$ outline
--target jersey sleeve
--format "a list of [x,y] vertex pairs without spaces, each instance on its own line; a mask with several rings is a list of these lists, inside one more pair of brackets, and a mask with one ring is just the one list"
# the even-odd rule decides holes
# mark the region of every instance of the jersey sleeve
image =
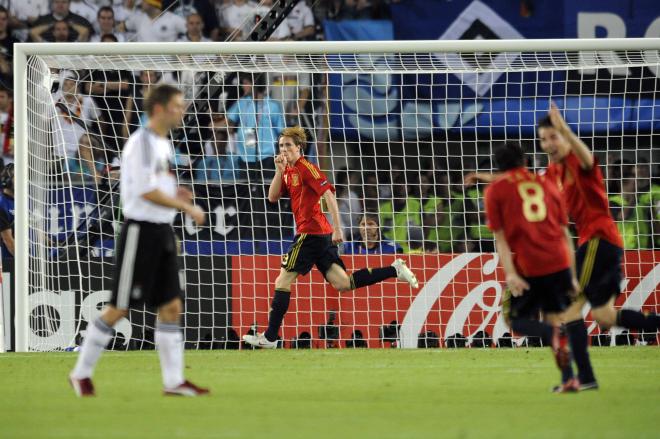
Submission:
[[487,224],[488,228],[493,232],[501,230],[503,222],[502,217],[502,213],[497,198],[497,190],[500,185],[494,184],[490,184],[486,189],[484,194]]
[[308,187],[312,188],[316,194],[320,196],[328,190],[331,190],[334,194],[336,191],[333,185],[328,181],[326,176],[313,164],[305,160],[300,168],[303,181]]
[[0,208],[0,232],[3,231],[7,230],[12,228],[13,224],[13,220],[10,215],[4,208]]
[[159,188],[156,165],[157,167],[157,163],[151,155],[155,154],[150,143],[149,135],[144,131],[131,146],[130,152],[125,151],[122,161],[121,172],[128,173],[128,177],[132,183],[130,187],[140,195],[145,194]]

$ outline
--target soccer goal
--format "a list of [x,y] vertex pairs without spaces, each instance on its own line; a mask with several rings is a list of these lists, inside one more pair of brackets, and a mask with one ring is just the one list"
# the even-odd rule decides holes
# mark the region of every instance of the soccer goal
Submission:
[[[265,328],[276,275],[295,232],[288,202],[272,205],[266,201],[278,131],[287,126],[302,125],[308,133],[307,158],[320,166],[336,187],[347,245],[341,250],[348,270],[389,265],[399,252],[421,281],[418,291],[395,280],[341,295],[328,286],[317,269],[298,279],[281,333],[284,348],[513,346],[536,341],[512,337],[499,312],[503,289],[492,237],[484,222],[483,186],[464,186],[466,173],[493,171],[492,150],[503,140],[521,141],[533,167],[540,172],[548,161],[536,143],[535,125],[554,100],[573,129],[593,148],[606,176],[613,211],[626,241],[624,291],[616,305],[659,312],[660,225],[660,39],[635,39],[236,43],[24,44],[15,45],[16,178],[15,351],[65,350],[76,346],[86,327],[109,298],[115,229],[121,218],[118,182],[119,159],[125,138],[145,123],[143,98],[153,84],[165,81],[181,85],[189,105],[180,130],[170,133],[177,155],[171,169],[182,185],[190,186],[209,219],[202,228],[180,214],[174,225],[178,236],[185,289],[185,346],[198,349],[239,348],[241,335]],[[129,319],[120,323],[110,349],[153,349],[154,312],[146,308],[132,311]],[[658,334],[603,334],[591,323],[592,342],[653,342]]]

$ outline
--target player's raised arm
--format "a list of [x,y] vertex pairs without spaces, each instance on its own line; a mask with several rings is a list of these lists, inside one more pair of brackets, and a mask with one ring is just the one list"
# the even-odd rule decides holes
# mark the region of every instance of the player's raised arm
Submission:
[[581,167],[586,170],[592,169],[594,162],[593,154],[584,142],[573,132],[564,119],[555,103],[552,102],[549,112],[549,116],[553,126],[566,140],[570,145],[572,150],[576,155],[580,161]]
[[284,172],[286,165],[286,159],[283,153],[279,153],[281,154],[276,155],[274,161],[275,161],[276,171],[272,181],[269,187],[268,198],[269,202],[276,203],[281,197],[282,184],[282,180]]

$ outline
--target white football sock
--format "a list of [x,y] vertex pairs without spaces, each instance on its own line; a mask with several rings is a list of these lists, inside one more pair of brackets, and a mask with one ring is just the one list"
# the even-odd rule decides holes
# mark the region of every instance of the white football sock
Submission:
[[170,323],[157,322],[155,336],[155,342],[159,353],[164,387],[167,389],[175,388],[184,382],[183,373],[184,363],[183,359],[184,349],[183,339],[181,329],[178,324]]
[[71,376],[76,379],[91,378],[95,367],[103,351],[113,336],[113,329],[100,318],[98,318],[87,326],[86,335],[82,344],[79,355]]

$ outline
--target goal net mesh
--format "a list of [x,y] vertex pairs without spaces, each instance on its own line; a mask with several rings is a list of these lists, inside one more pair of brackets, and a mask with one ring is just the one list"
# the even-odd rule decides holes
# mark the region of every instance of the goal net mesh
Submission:
[[[275,280],[295,230],[288,199],[272,205],[266,199],[278,134],[284,127],[301,125],[309,134],[305,154],[336,186],[346,245],[340,249],[348,270],[391,265],[396,257],[404,258],[420,280],[419,290],[394,280],[339,295],[316,269],[299,278],[292,291],[292,301],[280,333],[284,347],[408,347],[517,345],[537,343],[511,334],[499,312],[504,282],[485,220],[481,186],[464,186],[466,173],[493,171],[493,149],[504,140],[521,141],[536,172],[547,166],[547,158],[537,145],[535,126],[554,100],[575,132],[593,149],[605,176],[612,209],[626,244],[624,291],[616,305],[659,312],[657,248],[660,244],[660,184],[658,180],[660,115],[658,51],[597,52],[593,51],[434,53],[421,49],[415,53],[348,53],[184,55],[55,55],[29,57],[27,70],[29,206],[16,220],[29,222],[29,285],[19,287],[27,295],[30,350],[61,350],[77,345],[87,326],[109,299],[115,237],[121,220],[118,177],[122,147],[128,136],[146,122],[142,98],[156,82],[177,83],[184,91],[188,105],[181,129],[171,132],[176,157],[171,167],[180,184],[190,186],[209,219],[203,227],[181,214],[174,223],[185,281],[185,310],[182,320],[188,349],[239,348],[242,334],[265,330]],[[112,349],[153,349],[154,309],[138,308],[117,325]],[[656,334],[623,334],[617,329],[603,335],[584,309],[593,343],[654,342]],[[374,246],[364,244],[367,233],[380,241]]]

